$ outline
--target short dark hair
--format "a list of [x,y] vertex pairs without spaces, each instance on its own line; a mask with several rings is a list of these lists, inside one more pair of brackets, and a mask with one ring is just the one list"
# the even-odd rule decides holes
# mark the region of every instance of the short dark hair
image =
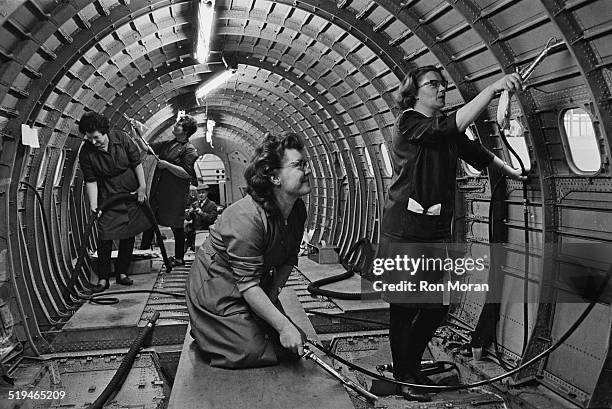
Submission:
[[198,123],[194,117],[188,115],[184,115],[178,120],[177,124],[181,126],[183,130],[184,133],[189,137],[195,133],[196,132]]
[[86,133],[98,131],[103,134],[108,134],[110,126],[110,122],[108,118],[95,112],[88,112],[83,114],[79,122],[79,132],[84,134]]
[[434,65],[426,65],[428,66],[418,67],[413,69],[408,72],[401,84],[396,97],[396,102],[401,110],[413,108],[416,102],[416,97],[418,90],[418,82],[421,77],[429,72],[436,72],[443,78],[442,70]]
[[270,214],[275,216],[280,214],[273,193],[273,189],[274,185],[270,179],[274,171],[282,166],[282,160],[287,149],[293,149],[301,151],[305,148],[297,134],[289,132],[284,132],[277,136],[266,133],[262,142],[257,148],[246,169],[244,175],[247,185],[246,192]]

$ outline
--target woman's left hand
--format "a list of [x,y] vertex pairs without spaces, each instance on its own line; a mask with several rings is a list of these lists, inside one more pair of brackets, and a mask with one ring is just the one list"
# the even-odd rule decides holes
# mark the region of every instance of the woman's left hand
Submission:
[[521,169],[516,169],[506,164],[506,165],[503,166],[502,173],[507,177],[514,180],[524,181],[527,180],[527,177],[522,175],[522,173]]
[[134,192],[131,193],[133,194],[137,194],[137,199],[138,203],[143,203],[146,198],[146,188],[144,187],[140,187]]

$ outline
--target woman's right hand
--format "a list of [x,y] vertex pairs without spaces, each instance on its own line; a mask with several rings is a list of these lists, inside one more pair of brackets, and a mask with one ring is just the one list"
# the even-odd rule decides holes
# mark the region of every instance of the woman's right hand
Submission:
[[279,333],[280,342],[283,347],[288,349],[292,351],[300,356],[302,356],[304,352],[303,347],[303,342],[302,335],[298,329],[291,323],[286,324]]
[[169,164],[171,164],[168,161],[161,159],[157,162],[157,167],[161,169],[167,169]]

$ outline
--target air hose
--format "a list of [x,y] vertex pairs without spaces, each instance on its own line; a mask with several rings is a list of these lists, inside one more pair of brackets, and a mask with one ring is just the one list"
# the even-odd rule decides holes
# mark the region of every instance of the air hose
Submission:
[[140,349],[148,335],[150,334],[160,314],[159,311],[155,311],[153,315],[147,324],[140,332],[136,339],[132,343],[128,352],[123,359],[117,371],[109,383],[100,395],[87,409],[101,409],[108,400],[113,398],[117,394],[127,377],[135,359]]
[[[92,294],[84,295],[77,293],[74,289],[77,277],[81,272],[85,256],[87,252],[86,246],[87,240],[91,234],[95,222],[101,213],[119,202],[136,201],[138,196],[128,193],[120,193],[109,198],[102,204],[92,216],[84,231],[82,236],[81,245],[78,250],[78,258],[68,286],[68,291],[74,296],[80,299],[100,304],[113,304],[119,301],[114,298],[102,298],[102,296],[113,294],[123,294],[130,293],[153,292],[148,290],[136,290],[121,292],[108,292],[104,294]],[[154,215],[146,199],[142,204],[145,214],[154,227],[155,234],[160,248],[166,269],[168,273],[172,271],[172,265],[169,261],[163,241],[163,239]],[[167,293],[174,295],[176,293]]]
[[[523,339],[522,354],[524,354],[528,343],[529,333],[528,322],[529,324],[528,290],[529,278],[529,245],[530,241],[529,236],[529,216],[527,188],[527,180],[522,181],[523,213],[524,242],[525,244],[524,268],[523,289],[523,319],[524,323],[523,328]],[[528,173],[521,158],[509,143],[501,126],[499,130],[503,142],[511,154],[516,158],[521,169],[521,173],[524,177]]]
[[[366,238],[361,238],[354,243],[349,249],[341,262],[346,271],[340,274],[314,281],[308,285],[307,289],[310,294],[330,297],[347,300],[361,300],[362,296],[361,293],[356,293],[344,292],[322,289],[319,287],[347,279],[353,276],[357,271],[363,276],[368,274],[368,269],[372,264],[374,253],[370,241]],[[361,250],[361,256],[356,264],[349,262],[353,256],[359,250]],[[295,267],[300,273],[302,272]]]
[[[528,298],[529,244],[529,217],[527,187],[527,180],[522,181],[523,201],[523,211],[524,231],[525,253],[523,291],[524,300],[523,305],[524,326],[523,327],[523,343],[522,354],[524,354],[527,347],[529,335],[529,330],[528,326],[529,320]],[[509,143],[505,135],[504,130],[509,128],[510,106],[511,95],[509,91],[504,91],[500,97],[497,112],[497,122],[502,140],[508,149],[517,160],[520,166],[522,175],[527,176],[527,172],[523,162],[519,156]],[[522,70],[518,74],[524,82],[533,72],[536,67],[552,50],[566,44],[553,37],[548,40],[544,48],[530,65]]]
[[394,384],[422,389],[433,392],[460,390],[478,387],[493,383],[513,375],[518,372],[549,355],[566,341],[582,323],[590,313],[598,302],[605,290],[612,276],[612,265],[607,272],[606,276],[597,291],[595,296],[591,302],[569,329],[551,346],[526,362],[507,372],[498,376],[471,384],[467,384],[452,386],[424,385],[398,381],[394,379],[386,377],[369,370],[356,365],[337,355],[316,341],[308,340],[306,341],[327,355],[352,369],[360,372],[373,378],[389,382]]

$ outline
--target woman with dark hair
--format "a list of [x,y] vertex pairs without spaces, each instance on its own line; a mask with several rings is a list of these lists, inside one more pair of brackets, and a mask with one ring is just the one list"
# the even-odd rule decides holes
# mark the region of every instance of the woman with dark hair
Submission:
[[[115,271],[117,284],[130,285],[134,282],[127,276],[135,240],[135,235],[149,228],[151,224],[140,205],[145,199],[146,186],[138,148],[125,133],[109,129],[109,119],[99,114],[90,112],[84,114],[79,121],[79,132],[85,135],[79,155],[79,162],[84,178],[91,211],[100,213],[98,221],[98,284],[93,287],[93,292],[101,292],[108,288],[111,269],[111,255],[113,240],[120,240],[118,256]],[[116,203],[110,208],[100,212],[98,206],[110,197],[120,193],[137,193],[137,203],[132,201]]]
[[[192,117],[187,115],[180,118],[173,128],[174,139],[151,144],[151,149],[159,157],[150,190],[150,204],[159,225],[171,227],[175,242],[175,254],[172,260],[175,266],[184,265],[184,246],[185,242],[184,215],[187,204],[190,183],[194,186],[198,185],[194,164],[199,156],[195,148],[188,140],[197,131],[197,121]],[[141,242],[140,249],[150,249],[155,229],[151,228],[143,234]],[[135,139],[144,151],[149,150],[140,139]]]
[[303,154],[303,146],[296,134],[284,133],[277,137],[267,134],[246,169],[247,195],[227,208],[210,228],[210,234],[198,251],[187,281],[186,295],[191,325],[191,333],[200,349],[207,355],[212,366],[231,368],[254,367],[275,364],[280,360],[301,355],[303,351],[301,334],[282,312],[278,300],[278,295],[295,265],[307,215],[305,205],[300,198],[310,192],[308,163]]
[[[424,66],[410,71],[400,86],[398,104],[403,111],[397,119],[392,142],[393,178],[384,208],[378,258],[387,258],[408,255],[414,258],[447,258],[447,245],[451,240],[451,226],[454,212],[457,159],[461,158],[478,170],[490,166],[511,179],[523,179],[519,170],[512,168],[476,141],[469,140],[464,132],[486,107],[496,94],[503,90],[516,91],[522,88],[520,76],[516,74],[507,75],[487,87],[472,100],[455,112],[445,117],[441,111],[444,106],[447,83],[440,69],[434,66]],[[389,292],[383,295],[390,304],[390,341],[392,353],[394,377],[401,381],[423,384],[432,382],[420,372],[421,358],[436,329],[446,316],[449,307],[443,293]],[[404,272],[390,272],[385,275],[388,282],[395,283],[404,280],[435,282],[442,280],[444,271],[422,270],[408,274]],[[417,389],[402,386],[400,392],[407,400],[431,401],[430,396]]]

